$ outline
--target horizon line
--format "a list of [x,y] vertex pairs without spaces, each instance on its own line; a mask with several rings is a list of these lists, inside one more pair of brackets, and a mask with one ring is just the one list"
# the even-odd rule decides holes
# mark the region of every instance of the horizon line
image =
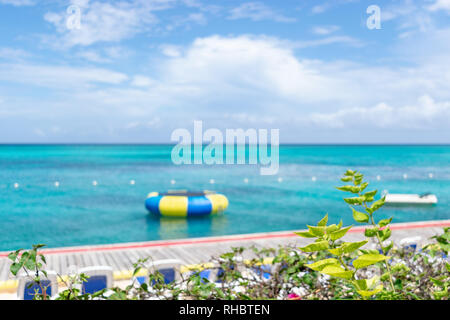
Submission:
[[[169,142],[153,143],[123,142],[71,142],[63,143],[59,142],[39,143],[28,142],[18,143],[14,142],[10,143],[4,143],[0,142],[0,146],[174,146],[178,143],[167,143]],[[328,142],[315,142],[297,143],[279,143],[279,146],[450,146],[450,142],[445,143],[423,142],[414,143],[408,142],[397,142],[393,143],[377,142],[360,143],[342,142],[338,143]],[[233,144],[235,145],[244,146],[251,145],[248,143],[243,144]],[[210,143],[204,141],[203,145],[209,145]],[[227,146],[224,142],[223,146]],[[269,142],[267,145],[271,145]]]

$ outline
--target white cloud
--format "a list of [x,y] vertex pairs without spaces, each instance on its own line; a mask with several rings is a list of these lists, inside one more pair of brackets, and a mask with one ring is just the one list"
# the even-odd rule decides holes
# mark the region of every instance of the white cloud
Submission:
[[37,3],[33,0],[0,0],[0,4],[3,4],[17,6],[31,6],[36,4]]
[[319,14],[324,12],[330,8],[331,6],[331,4],[329,3],[324,3],[322,4],[313,6],[311,10],[313,14]]
[[129,130],[131,130],[139,128],[158,128],[162,125],[160,117],[154,117],[154,118],[148,121],[136,121],[127,123],[124,127],[124,129]]
[[191,13],[186,16],[176,16],[172,18],[172,22],[170,23],[166,26],[166,30],[172,31],[173,30],[180,27],[185,27],[186,29],[190,29],[192,24],[202,25],[206,25],[207,24],[207,20],[206,16],[202,13],[198,13]]
[[26,64],[0,64],[0,80],[12,82],[24,83],[36,86],[40,86],[54,88],[63,88],[70,90],[76,87],[87,87],[96,84],[119,84],[129,79],[126,75],[121,73],[99,68],[80,68],[65,66],[37,65]]
[[345,108],[335,112],[325,113],[314,113],[309,116],[310,121],[315,124],[325,127],[334,128],[355,127],[365,127],[366,129],[371,127],[382,128],[390,127],[399,128],[428,128],[441,121],[443,125],[450,125],[450,101],[435,102],[429,95],[422,95],[415,104],[397,107],[393,107],[385,103],[379,103],[373,107],[365,108],[361,107]]
[[410,0],[402,0],[397,3],[388,5],[382,8],[381,13],[382,24],[391,21],[395,21],[396,25],[395,28],[399,31],[398,37],[402,39],[415,37],[420,33],[425,33],[432,34],[436,28],[435,23],[436,22],[429,10],[424,9],[424,5],[418,5],[417,2]]
[[364,45],[360,40],[347,36],[331,36],[329,37],[311,40],[298,41],[294,43],[293,44],[294,47],[299,48],[315,47],[324,45],[337,44],[345,44],[356,47],[360,47]]
[[212,13],[212,14],[216,14],[220,11],[222,10],[222,6],[214,4],[206,4],[202,2],[195,0],[182,0],[182,1],[187,7],[196,8],[200,10],[200,11]]
[[92,49],[90,50],[86,49],[82,49],[77,52],[76,55],[77,56],[88,61],[96,63],[110,63],[116,60],[128,58],[132,55],[132,51],[126,48],[117,46],[115,47],[105,47],[96,50]]
[[81,13],[81,29],[73,28],[69,29],[66,24],[68,15],[66,11],[60,12],[49,12],[45,14],[44,19],[55,26],[57,31],[60,35],[59,39],[46,38],[47,42],[60,47],[87,46],[99,42],[118,42],[124,39],[129,38],[140,32],[147,30],[157,23],[157,19],[153,12],[157,10],[169,8],[173,0],[164,0],[142,1],[136,0],[129,2],[106,2],[96,1],[92,2],[86,0],[82,1],[72,1],[72,3],[80,7]]
[[427,7],[428,10],[433,11],[443,10],[450,11],[450,0],[436,0],[436,2],[431,5]]
[[337,31],[341,28],[340,27],[335,25],[332,25],[328,26],[317,26],[312,29],[313,33],[320,35],[328,35]]
[[165,44],[167,45],[163,45],[160,47],[163,54],[168,57],[179,57],[181,54],[181,50],[180,46],[171,45]]
[[274,38],[245,36],[231,37],[212,36],[205,38],[197,38],[181,57],[172,58],[161,65],[161,72],[163,79],[173,84],[196,88],[191,93],[203,94],[207,93],[212,97],[230,96],[229,91],[235,92],[236,99],[246,93],[252,95],[255,91],[267,94],[275,94],[287,99],[316,100],[321,100],[323,96],[320,92],[336,81],[314,71],[307,62],[303,62],[296,59],[291,49],[280,46],[280,42]]
[[275,11],[261,2],[248,2],[244,3],[237,7],[232,9],[230,13],[229,19],[235,20],[236,19],[250,19],[254,21],[271,20],[278,22],[293,22],[297,20],[295,18],[287,17]]
[[21,49],[12,48],[4,47],[0,47],[0,59],[9,60],[21,60],[30,57],[29,53]]
[[[66,132],[82,132],[88,137],[102,137],[102,141],[130,137],[142,141],[149,138],[144,134],[157,127],[148,123],[158,117],[162,125],[151,134],[152,138],[157,130],[162,142],[167,140],[173,127],[190,125],[195,118],[207,120],[209,125],[232,126],[250,124],[254,127],[282,127],[292,134],[317,128],[339,128],[343,132],[349,128],[365,128],[375,137],[382,127],[394,130],[413,127],[425,131],[431,128],[439,128],[444,132],[449,132],[450,62],[446,54],[428,59],[409,61],[408,66],[394,65],[374,65],[342,61],[328,61],[301,59],[302,49],[298,44],[272,37],[246,35],[225,37],[216,35],[197,39],[186,46],[174,46],[176,53],[164,55],[153,61],[152,68],[144,67],[134,76],[102,68],[86,68],[42,65],[0,64],[0,80],[51,88],[52,96],[46,101],[27,100],[27,85],[20,88],[25,94],[20,99],[23,106],[38,105],[32,109],[39,110],[39,114],[30,112],[26,115],[50,127],[55,119],[69,119],[65,127]],[[93,123],[100,117],[103,123]]]
[[148,87],[155,84],[155,81],[152,79],[148,77],[140,75],[135,75],[132,81],[132,85],[134,86],[141,87]]
[[391,4],[381,9],[381,17],[382,21],[388,21],[399,18],[400,17],[404,17],[408,18],[413,16],[419,8],[415,3],[410,0],[403,0],[399,3]]
[[89,61],[99,63],[107,63],[111,62],[111,60],[102,56],[97,52],[92,50],[89,50],[85,51],[81,51],[77,53],[78,56]]

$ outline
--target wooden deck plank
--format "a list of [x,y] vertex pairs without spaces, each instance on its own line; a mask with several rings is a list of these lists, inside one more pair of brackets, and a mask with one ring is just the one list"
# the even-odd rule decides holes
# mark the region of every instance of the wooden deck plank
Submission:
[[[254,245],[259,248],[269,247],[276,248],[281,245],[303,246],[311,241],[293,236],[290,232],[285,233],[267,233],[255,235],[228,236],[223,238],[207,238],[175,240],[176,244],[169,244],[172,242],[157,241],[134,244],[122,244],[106,246],[98,246],[52,249],[45,253],[47,260],[47,270],[53,270],[62,275],[67,274],[71,265],[79,268],[96,265],[109,265],[115,270],[132,270],[132,264],[143,258],[151,257],[153,261],[164,259],[178,259],[187,264],[200,263],[210,261],[211,257],[217,257],[221,254],[230,251],[232,247],[249,247]],[[433,235],[441,234],[443,225],[450,225],[450,220],[442,221],[441,227],[435,225],[425,226],[431,222],[422,222],[423,227],[408,228],[403,225],[396,226],[392,232],[392,238],[397,246],[402,238],[421,236],[421,244],[428,243]],[[0,253],[0,281],[14,278],[9,271],[10,262],[6,253]],[[363,238],[362,229],[357,232],[348,233],[343,240],[350,241],[356,241]],[[245,257],[252,257],[251,251]]]

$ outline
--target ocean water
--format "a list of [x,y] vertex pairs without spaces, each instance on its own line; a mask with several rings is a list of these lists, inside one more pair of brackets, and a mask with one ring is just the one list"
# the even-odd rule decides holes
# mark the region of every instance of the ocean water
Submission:
[[[51,247],[128,242],[301,229],[318,221],[325,213],[329,214],[331,223],[342,219],[346,225],[352,223],[351,211],[342,199],[345,194],[335,189],[343,172],[348,168],[362,171],[370,183],[369,189],[387,190],[393,193],[418,193],[431,192],[437,195],[439,203],[432,207],[385,207],[377,214],[381,218],[394,216],[394,222],[445,219],[450,219],[450,146],[280,146],[280,172],[275,176],[260,176],[258,166],[244,165],[213,166],[203,165],[173,165],[170,156],[172,146],[156,145],[60,145],[42,145],[22,146],[0,145],[0,250],[11,250],[42,242]],[[188,220],[152,217],[144,207],[145,198],[150,191],[164,191],[169,189],[212,190],[225,194],[231,204],[223,215]],[[61,184],[55,188],[55,180]],[[95,179],[97,186],[91,184]],[[210,184],[212,178],[216,183]],[[171,180],[177,181],[173,186]]]

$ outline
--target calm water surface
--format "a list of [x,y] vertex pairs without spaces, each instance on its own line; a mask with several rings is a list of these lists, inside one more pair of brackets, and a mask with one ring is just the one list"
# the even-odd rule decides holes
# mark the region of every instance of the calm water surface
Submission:
[[[339,176],[348,168],[361,170],[371,182],[370,187],[397,193],[435,193],[439,201],[437,206],[426,208],[383,208],[379,218],[395,215],[394,222],[445,219],[450,219],[450,146],[280,146],[280,168],[278,176],[261,176],[257,166],[174,166],[170,158],[171,146],[73,146],[0,146],[0,250],[10,250],[22,247],[29,247],[34,243],[44,243],[51,247],[141,241],[300,229],[317,221],[328,211],[332,223],[342,218],[346,224],[352,223],[350,208],[342,201],[343,193],[334,188],[339,184]],[[152,191],[175,189],[213,190],[225,194],[231,203],[224,215],[191,220],[177,220],[151,217],[145,209],[144,202],[147,194]],[[91,183],[95,180],[99,182],[95,188]],[[58,189],[54,184],[55,180],[60,182]],[[170,180],[176,180],[176,185],[171,185]],[[14,183],[19,183],[19,188],[14,188]],[[214,186],[208,182],[214,178]],[[135,179],[135,186],[129,183]]]

